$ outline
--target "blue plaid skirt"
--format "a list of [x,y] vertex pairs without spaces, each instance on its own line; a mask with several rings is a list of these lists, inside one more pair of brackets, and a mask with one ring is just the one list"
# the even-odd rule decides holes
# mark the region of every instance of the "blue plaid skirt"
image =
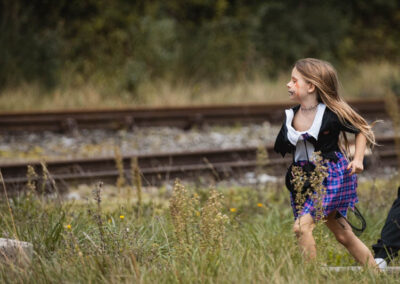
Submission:
[[[344,155],[340,152],[334,152],[338,158],[337,162],[330,161],[323,164],[327,167],[328,176],[324,179],[323,184],[326,190],[325,194],[322,199],[323,215],[326,216],[330,213],[336,210],[346,218],[348,208],[354,210],[354,206],[358,201],[356,190],[357,186],[357,178],[356,174],[350,175],[351,169],[347,170],[348,162]],[[295,219],[301,216],[309,213],[314,219],[316,214],[314,206],[314,201],[315,197],[311,196],[307,198],[300,212],[297,211],[292,194],[290,194],[291,204]],[[299,161],[300,166],[303,161]]]

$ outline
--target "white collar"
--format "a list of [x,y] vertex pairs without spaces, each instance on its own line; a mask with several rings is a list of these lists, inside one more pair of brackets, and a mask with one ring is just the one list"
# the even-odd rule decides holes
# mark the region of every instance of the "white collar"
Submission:
[[292,126],[292,122],[294,117],[294,113],[293,109],[289,109],[285,110],[286,116],[286,126],[288,131],[287,135],[290,142],[292,143],[295,147],[298,141],[298,140],[302,138],[301,134],[307,133],[311,136],[318,140],[318,135],[322,124],[322,120],[324,112],[326,108],[326,105],[322,103],[319,103],[317,108],[317,112],[315,116],[314,120],[310,128],[306,131],[302,131],[300,132],[295,130]]

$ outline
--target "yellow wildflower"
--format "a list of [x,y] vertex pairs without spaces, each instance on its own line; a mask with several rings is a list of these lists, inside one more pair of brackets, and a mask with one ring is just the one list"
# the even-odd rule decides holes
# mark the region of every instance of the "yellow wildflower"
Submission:
[[235,208],[230,208],[230,212],[236,212],[238,210]]
[[124,219],[126,217],[124,215],[120,215],[120,219]]
[[259,207],[263,207],[263,204],[261,203],[257,203],[258,208]]
[[70,230],[72,228],[70,224],[69,224],[65,227]]

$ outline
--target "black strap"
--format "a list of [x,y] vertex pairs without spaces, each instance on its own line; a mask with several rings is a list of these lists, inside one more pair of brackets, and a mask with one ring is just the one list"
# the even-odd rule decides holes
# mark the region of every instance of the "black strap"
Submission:
[[303,138],[304,144],[307,158],[307,161],[310,162],[309,159],[307,148],[306,141],[304,138],[303,136]]
[[344,218],[344,219],[351,227],[355,233],[359,235],[360,234],[365,230],[367,225],[366,224],[365,218],[363,217],[361,213],[356,206],[354,206],[355,210],[353,211],[355,215],[361,222],[361,228],[358,228],[354,225],[345,217],[338,211],[336,211],[335,219]]

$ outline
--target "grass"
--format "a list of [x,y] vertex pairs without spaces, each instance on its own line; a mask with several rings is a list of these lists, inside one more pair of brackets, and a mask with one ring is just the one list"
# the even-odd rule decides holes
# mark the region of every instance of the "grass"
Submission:
[[[142,204],[139,211],[136,195],[127,188],[103,187],[90,192],[94,187],[80,187],[83,199],[75,201],[61,201],[57,198],[39,196],[31,192],[11,197],[10,202],[18,238],[33,243],[35,252],[32,264],[28,269],[15,266],[0,265],[0,281],[32,283],[59,282],[67,283],[86,282],[128,283],[254,283],[261,282],[284,283],[316,283],[385,282],[390,283],[398,281],[398,275],[376,274],[370,271],[334,273],[321,269],[321,265],[347,266],[356,264],[346,250],[339,245],[324,226],[317,226],[315,234],[318,248],[318,259],[312,263],[305,263],[299,252],[292,229],[293,218],[286,189],[279,183],[256,187],[219,186],[216,193],[210,193],[210,189],[187,186],[172,192],[166,188],[143,190]],[[389,209],[397,193],[398,177],[360,181],[359,191],[360,207],[369,225],[361,238],[369,247],[377,240]],[[13,237],[14,229],[8,206],[4,202],[0,204],[0,228],[2,237]],[[191,232],[190,238],[182,238],[182,233]],[[394,264],[399,265],[399,261],[395,260]]]
[[[0,94],[0,109],[4,111],[29,110],[109,108],[118,108],[144,106],[175,106],[184,105],[223,104],[227,103],[231,104],[281,102],[287,102],[288,100],[286,84],[290,77],[290,70],[273,79],[259,75],[249,79],[241,79],[232,83],[227,83],[216,86],[211,86],[207,84],[191,83],[181,81],[159,80],[154,80],[150,82],[145,82],[138,86],[136,93],[131,93],[113,89],[106,85],[83,82],[77,84],[66,75],[60,85],[49,91],[44,91],[38,86],[34,84],[26,84],[11,88],[3,89]],[[383,98],[388,87],[396,88],[396,93],[400,85],[400,73],[397,66],[387,62],[378,62],[361,64],[338,71],[343,87],[343,94],[345,98],[375,97]]]

